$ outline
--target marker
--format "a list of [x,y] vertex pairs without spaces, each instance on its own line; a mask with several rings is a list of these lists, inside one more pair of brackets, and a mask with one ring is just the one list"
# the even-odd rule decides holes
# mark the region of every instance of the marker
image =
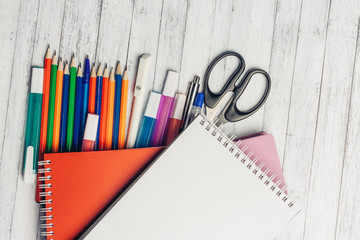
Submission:
[[107,66],[104,71],[103,78],[102,92],[101,107],[100,123],[99,138],[99,150],[105,150],[106,132],[107,114],[108,94],[109,74]]
[[148,147],[150,144],[150,140],[152,135],[153,129],[155,122],[161,97],[161,93],[151,92],[149,98],[146,108],[138,134],[135,145],[135,148],[141,148]]
[[161,99],[160,101],[155,123],[154,130],[151,141],[151,146],[158,146],[163,145],[164,139],[164,135],[167,125],[173,106],[174,100],[174,96],[176,91],[178,78],[178,73],[174,71],[168,71],[166,80]]
[[106,127],[105,147],[105,150],[111,150],[112,144],[113,129],[114,113],[114,105],[115,85],[115,81],[114,70],[112,67],[110,74],[109,84],[108,91],[107,110]]
[[55,102],[56,88],[57,67],[57,60],[56,53],[55,53],[52,60],[51,70],[50,83],[49,102],[48,123],[47,129],[46,148],[46,152],[51,152],[52,148],[53,133],[54,121]]
[[29,96],[25,138],[24,153],[23,168],[22,172],[25,182],[34,182],[36,177],[38,162],[39,152],[40,134],[42,111],[43,83],[44,75],[44,68],[32,67],[32,73],[31,88]]
[[45,58],[44,69],[43,89],[42,106],[41,124],[39,148],[40,159],[43,159],[43,154],[45,153],[46,145],[47,130],[48,124],[49,101],[50,82],[51,66],[51,62],[50,47],[48,47]]
[[204,94],[202,93],[198,93],[192,107],[189,119],[189,125],[201,112],[204,100]]
[[66,143],[66,151],[71,152],[73,148],[73,141],[74,121],[75,106],[76,92],[76,88],[77,80],[76,82],[77,75],[76,70],[75,59],[73,55],[70,65],[70,80],[69,93],[68,114],[67,126]]
[[95,114],[91,114],[89,113],[87,117],[86,126],[85,126],[83,142],[82,143],[82,151],[92,151],[94,150],[97,132],[99,120],[99,116]]
[[76,151],[80,151],[81,149],[81,140],[82,142],[81,135],[80,129],[81,125],[81,110],[83,98],[82,95],[82,89],[83,75],[81,65],[80,65],[78,69],[77,76],[76,85],[76,89],[75,110],[74,117],[73,138],[73,150]]
[[89,92],[90,72],[90,62],[88,56],[85,61],[85,65],[83,79],[82,92],[83,102],[82,107],[81,120],[80,137],[82,140],[84,131],[88,110]]
[[147,87],[148,81],[146,81],[147,75],[148,77],[148,72],[149,68],[151,55],[147,53],[141,56],[137,73],[136,84],[135,86],[133,99],[131,116],[130,120],[128,133],[126,145],[126,148],[132,148],[134,147],[141,118],[143,111],[145,98],[148,94]]
[[69,90],[70,77],[69,72],[69,67],[67,63],[66,63],[64,71],[63,82],[63,88],[61,113],[60,128],[59,150],[61,152],[67,151],[66,150],[66,138],[67,124],[68,110]]
[[196,76],[195,75],[193,81],[189,82],[189,88],[188,86],[187,96],[186,100],[183,114],[182,118],[182,122],[181,126],[180,131],[184,130],[187,126],[189,121],[189,117],[191,109],[192,103],[193,103],[198,92],[199,86],[200,86],[199,81],[200,81],[200,77]]
[[94,113],[95,111],[95,105],[96,87],[96,78],[95,65],[93,65],[91,72],[90,78],[89,91],[89,97],[88,112],[90,113]]
[[60,58],[58,66],[57,76],[56,91],[55,99],[54,120],[54,128],[53,135],[52,148],[52,152],[58,152],[59,146],[59,137],[60,133],[61,115],[62,98],[63,78],[63,64],[61,58]]
[[173,110],[170,118],[168,124],[165,134],[165,138],[164,143],[165,146],[169,145],[178,135],[179,133],[182,120],[182,116],[186,99],[186,95],[178,93],[175,97],[174,110]]
[[[99,115],[99,119],[100,119],[101,113],[101,105],[102,91],[102,87],[103,81],[101,65],[99,65],[97,73],[96,81],[96,85],[95,102],[95,114]],[[95,151],[99,149],[99,131],[100,127],[98,125],[97,132],[95,147]]]
[[112,148],[113,150],[118,149],[118,145],[119,127],[120,118],[121,98],[122,82],[121,69],[120,62],[118,62],[117,65],[115,75],[115,97],[114,110],[113,129]]
[[127,70],[125,70],[122,82],[121,100],[120,113],[119,130],[118,145],[118,149],[124,149],[125,147],[126,125],[126,119],[127,107],[128,89],[128,85],[129,81],[128,78],[128,74]]

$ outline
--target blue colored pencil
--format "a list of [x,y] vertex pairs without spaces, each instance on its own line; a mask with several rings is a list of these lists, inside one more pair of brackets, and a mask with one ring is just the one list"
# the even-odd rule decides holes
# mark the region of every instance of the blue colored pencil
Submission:
[[112,148],[114,150],[118,148],[118,143],[119,127],[120,115],[121,95],[122,82],[121,69],[121,67],[119,61],[116,68],[115,79],[115,95],[114,112],[113,129]]
[[83,99],[82,94],[82,89],[83,75],[81,65],[80,65],[78,69],[77,79],[76,84],[76,88],[75,109],[74,118],[73,139],[73,151],[80,151],[82,142],[80,128],[81,130],[81,121],[82,103]]
[[67,126],[68,110],[69,90],[70,77],[69,72],[69,67],[67,63],[66,63],[64,71],[63,82],[62,101],[61,118],[60,122],[61,122],[60,128],[59,147],[59,152],[64,152],[66,148],[66,136]]
[[85,62],[85,66],[84,71],[82,91],[83,103],[81,113],[81,123],[80,136],[82,140],[83,136],[83,135],[85,127],[86,119],[88,111],[89,90],[90,74],[90,61],[88,57],[87,57]]
[[[99,115],[99,119],[100,119],[101,113],[101,108],[102,90],[102,78],[103,80],[101,65],[100,65],[97,72],[96,83],[95,103],[95,114]],[[98,150],[99,148],[99,131],[100,127],[98,127],[97,132],[97,134],[95,146],[95,150]]]

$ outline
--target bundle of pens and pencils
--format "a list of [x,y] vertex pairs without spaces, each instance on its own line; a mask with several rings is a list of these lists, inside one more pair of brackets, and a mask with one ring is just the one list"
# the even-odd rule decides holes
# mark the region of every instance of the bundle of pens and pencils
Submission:
[[[101,150],[112,150],[128,148],[137,148],[161,146],[170,144],[179,133],[200,113],[204,99],[203,93],[198,93],[199,87],[199,77],[195,76],[194,80],[189,83],[187,95],[176,93],[178,82],[178,73],[174,71],[168,71],[162,94],[153,91],[149,93],[146,89],[149,64],[151,58],[150,54],[143,54],[140,58],[134,91],[134,96],[128,131],[126,135],[126,120],[128,88],[128,74],[126,70],[122,73],[119,61],[116,68],[109,69],[106,65],[103,71],[100,63],[96,71],[94,63],[91,68],[89,57],[87,57],[83,68],[80,63],[77,69],[74,55],[69,63],[57,58],[56,51],[51,58],[50,48],[47,48],[44,67],[34,67],[32,71],[31,90],[29,97],[29,102],[25,141],[23,173],[25,180],[33,181],[33,174],[37,174],[37,163],[44,153]],[[145,102],[147,101],[145,112],[143,112]]]

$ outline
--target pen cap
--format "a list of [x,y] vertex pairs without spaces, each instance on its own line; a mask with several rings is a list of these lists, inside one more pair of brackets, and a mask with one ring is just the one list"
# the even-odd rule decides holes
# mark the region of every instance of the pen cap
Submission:
[[146,87],[148,81],[146,81],[146,76],[147,78],[150,63],[151,55],[147,53],[145,53],[140,57],[137,74],[136,79],[136,83],[134,91],[134,96],[137,97],[140,93],[144,91]]
[[151,92],[149,97],[148,101],[144,115],[155,119],[157,114],[158,109],[161,97],[161,94],[156,92]]
[[194,101],[193,106],[195,106],[201,108],[202,108],[204,100],[204,93],[198,93]]
[[182,115],[184,110],[184,107],[186,99],[186,95],[178,93],[177,93],[175,97],[174,109],[171,115],[171,118],[179,119],[180,120],[182,119]]
[[84,134],[84,139],[92,141],[96,141],[97,131],[98,126],[99,122],[99,115],[95,114],[90,114],[90,112],[87,116],[87,117]]
[[44,73],[44,69],[39,67],[34,67],[32,68],[31,87],[30,92],[33,93],[38,93],[42,94],[43,92],[43,83]]
[[171,97],[174,97],[175,93],[177,89],[177,85],[179,73],[174,71],[168,71],[167,76],[163,90],[162,96],[163,95]]

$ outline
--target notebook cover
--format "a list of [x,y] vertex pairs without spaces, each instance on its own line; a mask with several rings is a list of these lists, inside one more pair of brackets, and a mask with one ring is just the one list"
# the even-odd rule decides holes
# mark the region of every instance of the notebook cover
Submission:
[[50,239],[73,239],[84,229],[109,202],[116,194],[120,191],[148,164],[165,148],[162,147],[157,147],[153,148],[117,150],[111,151],[60,153],[45,154],[43,158],[52,162],[48,165],[43,166],[46,168],[51,168],[51,172],[44,175],[51,176],[51,188],[45,190],[53,192],[51,196],[46,197],[46,199],[52,199],[52,204],[49,204],[45,207],[52,207],[52,211],[45,214],[48,216],[53,215],[53,220],[46,223],[53,223],[53,227],[46,230],[53,231],[54,235],[47,238]]
[[198,117],[153,163],[146,168],[127,189],[125,193],[121,193],[93,224],[82,233],[80,239],[170,239],[272,239],[279,229],[289,221],[299,212],[299,208],[293,205],[298,197],[285,194],[276,184],[269,182],[269,178],[261,177],[263,173],[247,159],[245,154],[237,150],[232,150],[232,145],[226,144],[227,140],[213,126],[206,130],[202,123],[202,117]]

